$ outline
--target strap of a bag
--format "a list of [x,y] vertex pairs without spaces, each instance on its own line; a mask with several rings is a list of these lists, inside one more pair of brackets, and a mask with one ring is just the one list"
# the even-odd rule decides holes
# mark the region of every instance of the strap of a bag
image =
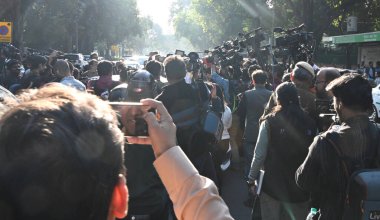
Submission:
[[[195,91],[197,95],[198,104],[199,108],[203,111],[204,110],[203,101],[202,103],[202,98],[199,86],[198,81],[195,81],[192,86],[193,90],[195,90]],[[204,85],[203,81],[202,83],[203,85],[201,86],[207,86],[205,85]]]
[[347,179],[348,181],[350,177],[348,170],[348,168],[346,164],[343,159],[343,154],[341,150],[331,139],[326,136],[326,140],[331,144],[337,153],[340,161],[342,165],[344,173]]

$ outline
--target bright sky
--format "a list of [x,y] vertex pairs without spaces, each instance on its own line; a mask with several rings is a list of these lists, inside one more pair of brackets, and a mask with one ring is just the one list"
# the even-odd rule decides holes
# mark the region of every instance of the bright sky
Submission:
[[137,2],[138,8],[142,16],[150,16],[154,22],[160,25],[162,29],[164,34],[174,34],[174,29],[170,26],[169,21],[171,3],[175,0],[137,0]]

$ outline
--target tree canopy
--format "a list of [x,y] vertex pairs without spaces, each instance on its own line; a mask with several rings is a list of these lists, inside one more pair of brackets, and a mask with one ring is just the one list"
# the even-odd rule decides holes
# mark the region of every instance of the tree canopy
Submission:
[[16,27],[15,42],[18,47],[24,44],[30,47],[42,49],[53,48],[57,48],[66,51],[73,51],[72,47],[76,42],[76,33],[78,33],[78,39],[79,51],[88,52],[92,51],[94,47],[97,43],[104,43],[108,45],[119,43],[142,34],[147,26],[141,25],[142,20],[137,9],[136,0],[63,0],[7,0],[6,7],[0,9],[0,18],[14,22]]
[[248,32],[260,26],[264,28],[267,32],[271,32],[271,28],[279,26],[287,28],[297,26],[305,22],[308,31],[314,32],[317,40],[321,39],[323,34],[334,35],[345,34],[347,16],[357,16],[359,21],[358,28],[358,32],[367,32],[380,30],[380,2],[376,0],[272,0],[273,4],[273,8],[268,7],[265,0],[176,0],[172,8],[171,15],[177,36],[186,37],[197,47],[201,49],[206,49],[210,47],[219,45],[224,41],[236,36],[240,32]]

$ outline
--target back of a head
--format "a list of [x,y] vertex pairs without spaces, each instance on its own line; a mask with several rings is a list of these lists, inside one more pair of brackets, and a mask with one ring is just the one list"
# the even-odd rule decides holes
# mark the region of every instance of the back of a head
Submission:
[[256,64],[253,65],[251,65],[248,69],[248,73],[252,75],[254,71],[263,69],[258,65]]
[[346,74],[332,81],[326,88],[327,91],[332,91],[333,95],[342,102],[344,106],[352,110],[360,112],[368,112],[372,111],[373,100],[372,93],[372,88],[368,80],[364,79],[361,75],[352,73],[350,74]]
[[99,64],[98,63],[98,61],[94,59],[90,60],[88,64],[91,66]]
[[330,83],[333,80],[341,76],[339,70],[333,67],[322,67],[317,74],[317,77],[321,75],[321,74],[325,76],[324,79],[325,77],[326,84]]
[[105,60],[100,62],[99,62],[97,66],[97,71],[99,76],[112,75],[113,70],[113,66],[112,62]]
[[163,63],[166,75],[169,82],[172,81],[177,81],[184,78],[186,75],[186,65],[184,61],[180,56],[172,55],[165,59],[164,63]]
[[54,66],[54,70],[57,75],[61,78],[63,78],[63,77],[71,75],[70,73],[71,73],[69,64],[64,60],[60,59],[58,60],[57,60]]
[[291,82],[290,77],[291,79],[291,73],[288,73],[284,74],[281,80],[283,82]]
[[153,75],[155,79],[159,79],[162,67],[160,62],[155,60],[152,60],[147,63],[145,69]]
[[153,98],[158,94],[155,94],[155,83],[153,75],[149,72],[145,70],[139,70],[132,74],[132,75],[129,81],[128,86],[128,98],[127,96],[128,101],[133,101],[138,102],[142,99],[147,98]]
[[297,84],[298,83],[303,83],[308,86],[311,86],[312,82],[312,81],[314,78],[314,69],[306,62],[301,61],[296,64],[294,69],[291,75],[291,80]]
[[12,68],[14,66],[20,64],[21,66],[21,62],[20,61],[15,59],[12,59],[6,62],[6,66],[8,70]]
[[7,219],[70,219],[74,220],[95,219],[103,220],[107,218],[113,191],[118,181],[119,174],[124,172],[123,163],[123,136],[118,128],[115,115],[108,104],[89,94],[80,92],[73,89],[57,85],[49,85],[37,91],[33,90],[26,94],[24,100],[5,113],[0,121],[0,181],[0,215],[10,217]]
[[277,100],[278,104],[283,108],[293,104],[299,106],[299,99],[297,90],[294,84],[290,82],[283,82],[277,87],[275,93]]
[[33,55],[28,58],[28,59],[31,66],[31,69],[36,69],[38,68],[40,64],[45,64],[47,63],[47,59],[45,57],[38,55]]
[[96,52],[92,52],[90,55],[90,59],[94,59],[97,60],[98,58],[98,53]]
[[252,76],[251,76],[255,83],[255,84],[259,84],[262,85],[266,83],[267,79],[267,75],[264,71],[260,70],[255,70],[252,74]]

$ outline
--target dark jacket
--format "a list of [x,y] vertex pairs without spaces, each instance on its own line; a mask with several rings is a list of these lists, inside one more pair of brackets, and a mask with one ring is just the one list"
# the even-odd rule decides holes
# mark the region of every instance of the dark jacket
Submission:
[[245,128],[244,137],[245,141],[252,142],[252,143],[256,142],[257,137],[259,132],[259,120],[263,113],[266,105],[272,93],[272,92],[268,90],[263,86],[258,85],[254,89],[244,92],[242,99],[236,111],[239,116],[241,120],[244,120]]
[[127,184],[129,192],[129,207],[128,214],[143,215],[157,213],[163,210],[167,203],[167,193],[153,165],[155,157],[151,146],[131,145],[126,145],[125,150],[125,167],[126,165],[128,179]]
[[[199,131],[199,123],[200,112],[198,107],[204,103],[208,104],[210,101],[209,91],[205,85],[201,83],[198,90],[194,89],[193,85],[187,84],[184,79],[176,83],[165,86],[162,93],[156,97],[157,100],[162,102],[167,109],[170,115],[172,116],[177,127],[177,140],[179,145],[190,159],[191,160],[206,151],[210,150],[207,142]],[[190,110],[188,116],[186,116],[186,120],[180,123],[174,119],[179,115],[175,113],[183,112]],[[221,112],[218,106],[223,106],[220,99],[218,98],[212,101],[213,108],[211,109],[217,112]],[[194,123],[186,123],[190,121]]]
[[267,155],[264,163],[265,171],[263,186],[263,191],[272,197],[280,201],[289,202],[304,202],[309,200],[309,194],[306,192],[301,190],[296,184],[294,176],[297,169],[307,156],[308,151],[308,147],[312,141],[316,133],[316,124],[306,113],[299,109],[298,115],[295,120],[291,122],[288,116],[282,111],[268,115],[266,119],[269,124],[269,139]]
[[307,158],[298,169],[296,175],[296,182],[300,187],[318,197],[319,205],[321,212],[320,220],[329,220],[342,219],[343,207],[346,195],[347,178],[344,172],[342,164],[335,149],[326,139],[326,137],[333,140],[336,145],[340,148],[344,156],[344,160],[348,165],[349,176],[358,169],[350,165],[358,162],[362,163],[364,158],[370,158],[371,163],[366,163],[363,168],[373,168],[375,165],[375,160],[377,153],[379,136],[378,131],[374,124],[370,122],[367,116],[358,116],[350,119],[338,126],[334,126],[324,133],[316,137],[309,148],[309,152]]

